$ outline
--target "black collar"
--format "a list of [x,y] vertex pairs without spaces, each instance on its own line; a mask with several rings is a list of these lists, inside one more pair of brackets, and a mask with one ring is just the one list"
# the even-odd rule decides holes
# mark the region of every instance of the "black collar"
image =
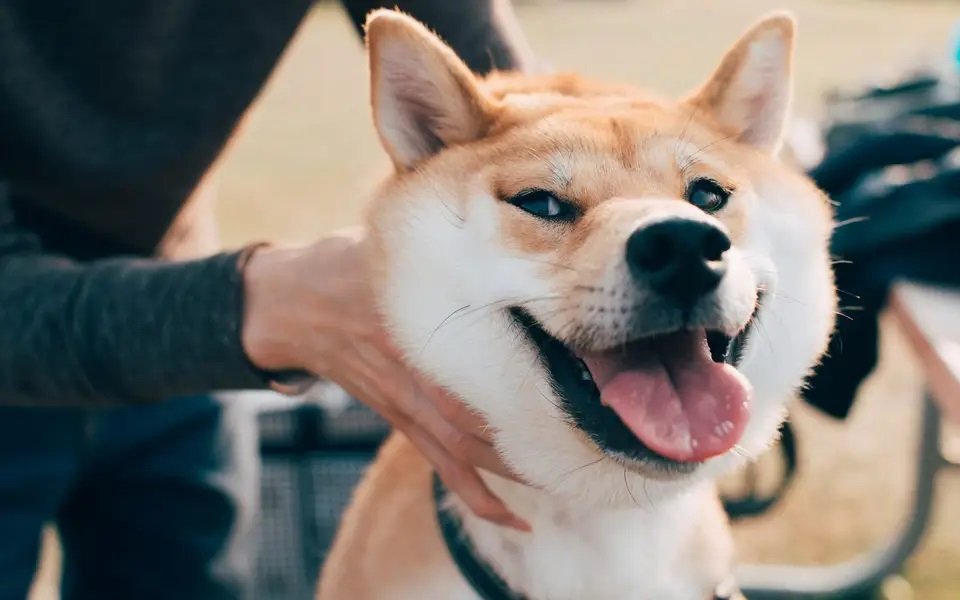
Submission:
[[[524,595],[514,592],[492,568],[476,554],[472,545],[461,527],[460,521],[451,515],[450,511],[443,508],[443,501],[446,491],[438,476],[434,472],[433,479],[433,493],[436,517],[447,549],[462,576],[483,600],[528,600]],[[714,600],[734,600],[741,597],[735,587],[727,584],[719,586],[712,598]]]
[[485,562],[478,557],[466,534],[462,531],[460,522],[447,510],[442,505],[446,490],[435,472],[433,478],[433,492],[436,516],[445,543],[449,553],[463,577],[483,600],[526,600],[525,596],[513,592],[502,578]]

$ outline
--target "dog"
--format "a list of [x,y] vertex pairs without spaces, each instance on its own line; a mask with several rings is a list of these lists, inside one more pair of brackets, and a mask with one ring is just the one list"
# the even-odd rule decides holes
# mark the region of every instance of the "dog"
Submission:
[[402,434],[392,433],[356,491],[323,569],[318,595],[321,600],[485,598],[450,547],[468,548],[471,562],[504,587],[503,598],[704,600],[734,572],[732,540],[713,481],[773,443],[790,400],[826,348],[837,306],[827,242],[832,229],[830,202],[810,181],[776,159],[790,103],[794,21],[788,14],[773,14],[755,24],[729,49],[705,85],[679,101],[663,100],[628,86],[602,84],[571,74],[496,73],[479,79],[433,34],[409,16],[380,9],[367,22],[373,118],[394,170],[369,205],[367,252],[382,317],[409,364],[461,399],[489,422],[497,451],[526,485],[484,473],[485,482],[533,529],[529,534],[482,521],[436,483],[429,463]]

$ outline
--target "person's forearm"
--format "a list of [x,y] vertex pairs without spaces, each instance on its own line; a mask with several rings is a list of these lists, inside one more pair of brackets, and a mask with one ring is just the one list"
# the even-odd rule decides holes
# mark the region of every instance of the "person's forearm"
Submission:
[[517,24],[508,0],[341,0],[361,35],[367,13],[377,8],[396,8],[411,15],[439,34],[474,72],[485,74],[493,70],[532,70],[533,62],[528,45]]
[[190,262],[164,262],[147,260],[119,259],[82,265],[60,258],[24,252],[0,256],[0,404],[42,405],[85,405],[146,402],[173,396],[222,389],[259,387],[264,384],[257,370],[247,360],[240,341],[243,306],[243,285],[238,254],[225,254]]

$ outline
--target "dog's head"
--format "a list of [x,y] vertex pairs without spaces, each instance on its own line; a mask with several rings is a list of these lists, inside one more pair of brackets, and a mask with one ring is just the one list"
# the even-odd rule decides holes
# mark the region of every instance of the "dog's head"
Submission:
[[382,10],[367,21],[374,120],[396,171],[379,192],[370,214],[374,267],[379,273],[379,295],[385,318],[410,362],[487,417],[504,458],[531,483],[577,499],[621,503],[661,495],[758,453],[773,440],[787,401],[825,348],[835,305],[827,243],[831,226],[827,200],[806,180],[774,159],[789,106],[793,20],[778,14],[756,24],[730,49],[706,85],[680,102],[659,101],[630,88],[601,85],[572,76],[495,75],[480,81],[444,44],[412,18]]

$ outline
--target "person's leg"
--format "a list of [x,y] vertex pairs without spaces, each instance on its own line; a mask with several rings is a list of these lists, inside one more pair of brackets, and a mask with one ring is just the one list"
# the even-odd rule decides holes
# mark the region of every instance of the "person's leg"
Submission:
[[0,600],[24,600],[36,571],[42,530],[45,523],[53,520],[60,502],[75,477],[84,444],[84,416],[82,411],[65,409],[37,409],[0,407]]
[[63,600],[89,600],[106,598],[232,600],[251,597],[255,562],[254,525],[259,485],[258,453],[254,415],[242,407],[229,407],[210,397],[179,399],[156,406],[115,410],[101,417],[96,435],[97,455],[89,465],[75,493],[68,499],[59,518],[65,553]]

